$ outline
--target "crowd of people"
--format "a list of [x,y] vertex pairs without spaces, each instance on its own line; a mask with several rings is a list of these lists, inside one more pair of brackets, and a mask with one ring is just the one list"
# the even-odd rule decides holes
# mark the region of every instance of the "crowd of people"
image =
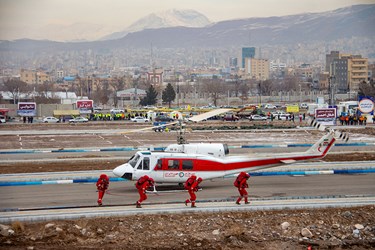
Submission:
[[[197,198],[196,193],[201,189],[199,185],[203,180],[203,179],[195,175],[191,175],[186,181],[184,185],[185,190],[189,193],[189,198],[185,200],[185,207],[190,203],[192,208],[196,208],[196,200]],[[140,198],[136,202],[136,208],[142,208],[142,202],[147,200],[147,190],[150,188],[155,188],[155,182],[152,178],[147,175],[143,175],[145,176],[140,177],[135,184],[135,186],[138,191]],[[233,185],[238,189],[239,195],[238,199],[236,200],[236,204],[240,205],[241,200],[244,198],[245,204],[249,204],[248,195],[246,189],[249,187],[247,182],[250,177],[249,173],[241,172],[237,177]],[[98,198],[97,202],[100,207],[102,205],[103,197],[109,186],[109,177],[105,174],[101,174],[96,184],[98,194]]]
[[[366,126],[367,122],[367,116],[361,115],[348,115],[344,116],[342,114],[339,118],[340,124],[343,125],[362,125]],[[375,114],[372,119],[373,121],[374,124],[375,122]]]

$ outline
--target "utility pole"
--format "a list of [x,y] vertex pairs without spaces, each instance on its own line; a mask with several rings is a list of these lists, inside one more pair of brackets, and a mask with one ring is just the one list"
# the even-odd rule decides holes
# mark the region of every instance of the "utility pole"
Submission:
[[262,104],[261,97],[262,96],[261,89],[261,75],[259,72],[259,81],[258,85],[259,91],[259,102],[260,102],[259,106],[260,108]]

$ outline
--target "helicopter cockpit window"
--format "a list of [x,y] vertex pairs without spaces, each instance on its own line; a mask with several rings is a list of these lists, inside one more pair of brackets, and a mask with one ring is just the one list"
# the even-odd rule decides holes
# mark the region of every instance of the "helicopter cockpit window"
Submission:
[[140,157],[137,153],[135,156],[134,154],[133,158],[132,156],[128,163],[134,168],[136,165]]
[[168,160],[168,169],[175,170],[175,169],[179,169],[179,160]]
[[182,163],[182,169],[185,170],[192,170],[193,168],[193,161],[191,160],[183,160]]

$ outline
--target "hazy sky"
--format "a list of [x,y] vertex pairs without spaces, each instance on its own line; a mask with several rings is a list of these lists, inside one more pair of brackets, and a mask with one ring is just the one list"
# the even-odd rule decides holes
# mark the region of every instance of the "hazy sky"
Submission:
[[104,25],[116,30],[125,28],[135,21],[153,12],[157,12],[172,9],[193,9],[205,15],[212,21],[218,21],[238,18],[278,16],[308,12],[320,12],[363,3],[367,4],[375,3],[375,0],[0,0],[0,39],[14,39],[24,37],[41,28],[51,24],[62,24],[66,25],[76,23],[88,23]]

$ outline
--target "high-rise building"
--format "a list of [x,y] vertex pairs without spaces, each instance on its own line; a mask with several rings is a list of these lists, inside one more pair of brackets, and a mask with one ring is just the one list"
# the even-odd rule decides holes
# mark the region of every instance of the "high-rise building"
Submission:
[[268,59],[260,59],[250,58],[246,58],[245,63],[245,74],[250,78],[258,80],[265,80],[269,79],[270,71],[270,63]]
[[237,67],[238,65],[238,61],[236,57],[233,57],[229,59],[229,66],[232,67]]
[[248,58],[255,58],[255,47],[243,47],[242,50],[242,68],[245,68],[245,59]]
[[368,80],[368,59],[366,58],[362,58],[362,56],[358,55],[353,55],[348,61],[348,72],[349,86],[349,90],[357,92],[359,89],[359,85],[360,83]]
[[340,54],[339,51],[331,51],[330,54],[326,54],[326,64],[325,71],[330,72],[330,66],[333,62],[333,60],[338,59],[340,58]]
[[357,92],[359,88],[359,84],[364,81],[368,81],[368,59],[364,57],[363,59],[361,55],[341,54],[337,51],[331,51],[331,55],[326,55],[326,70],[329,74],[332,81],[332,84],[335,92],[342,93],[346,93],[350,91]]

